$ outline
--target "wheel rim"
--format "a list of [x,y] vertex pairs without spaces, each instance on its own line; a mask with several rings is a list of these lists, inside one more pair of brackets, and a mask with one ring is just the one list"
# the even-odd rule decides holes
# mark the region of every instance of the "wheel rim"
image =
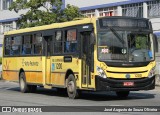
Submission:
[[20,86],[21,90],[23,90],[25,86],[24,83],[25,85],[23,78],[21,78],[20,81]]
[[73,80],[72,82],[71,80],[68,84],[68,91],[69,93],[73,93],[75,88]]

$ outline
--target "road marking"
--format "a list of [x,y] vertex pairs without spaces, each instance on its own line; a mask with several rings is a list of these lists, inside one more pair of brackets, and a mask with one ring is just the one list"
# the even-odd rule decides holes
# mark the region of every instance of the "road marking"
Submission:
[[110,106],[125,106],[123,105],[107,105]]

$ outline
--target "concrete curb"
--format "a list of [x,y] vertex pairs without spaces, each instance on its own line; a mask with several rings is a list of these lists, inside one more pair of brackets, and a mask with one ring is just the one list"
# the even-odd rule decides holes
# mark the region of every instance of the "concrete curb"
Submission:
[[2,80],[2,72],[0,70],[0,80]]
[[160,86],[160,75],[158,73],[155,78],[156,80],[155,84],[157,85],[155,86]]
[[2,64],[0,64],[0,81],[2,78]]

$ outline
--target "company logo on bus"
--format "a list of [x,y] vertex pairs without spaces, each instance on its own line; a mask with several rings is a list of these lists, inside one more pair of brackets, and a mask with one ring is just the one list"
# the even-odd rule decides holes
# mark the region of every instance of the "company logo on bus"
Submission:
[[129,79],[130,78],[130,74],[126,74],[126,78]]

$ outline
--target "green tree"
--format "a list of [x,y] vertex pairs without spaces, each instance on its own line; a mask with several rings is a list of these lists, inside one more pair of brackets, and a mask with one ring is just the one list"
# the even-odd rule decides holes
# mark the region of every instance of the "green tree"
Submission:
[[[27,0],[15,0],[11,5],[9,9],[12,10],[13,10],[17,13],[21,10],[27,10],[27,12],[26,14],[22,14],[18,21],[16,22],[19,24],[20,28],[32,27],[37,26],[45,25],[53,23],[68,21],[70,21],[76,18],[83,17],[80,13],[78,7],[71,5],[66,5],[68,6],[64,9],[62,9],[62,4],[63,6],[62,0],[31,0],[27,2]],[[51,7],[48,7],[44,4],[47,2],[49,3]]]
[[138,35],[137,37],[136,35],[136,41],[135,39],[136,43],[136,48],[141,49],[146,49],[148,45],[147,43],[148,39],[147,36]]
[[70,21],[76,18],[84,17],[83,16],[83,15],[79,13],[79,8],[75,6],[68,4],[66,8],[64,9],[63,14],[63,19],[62,17],[63,20],[61,21]]

